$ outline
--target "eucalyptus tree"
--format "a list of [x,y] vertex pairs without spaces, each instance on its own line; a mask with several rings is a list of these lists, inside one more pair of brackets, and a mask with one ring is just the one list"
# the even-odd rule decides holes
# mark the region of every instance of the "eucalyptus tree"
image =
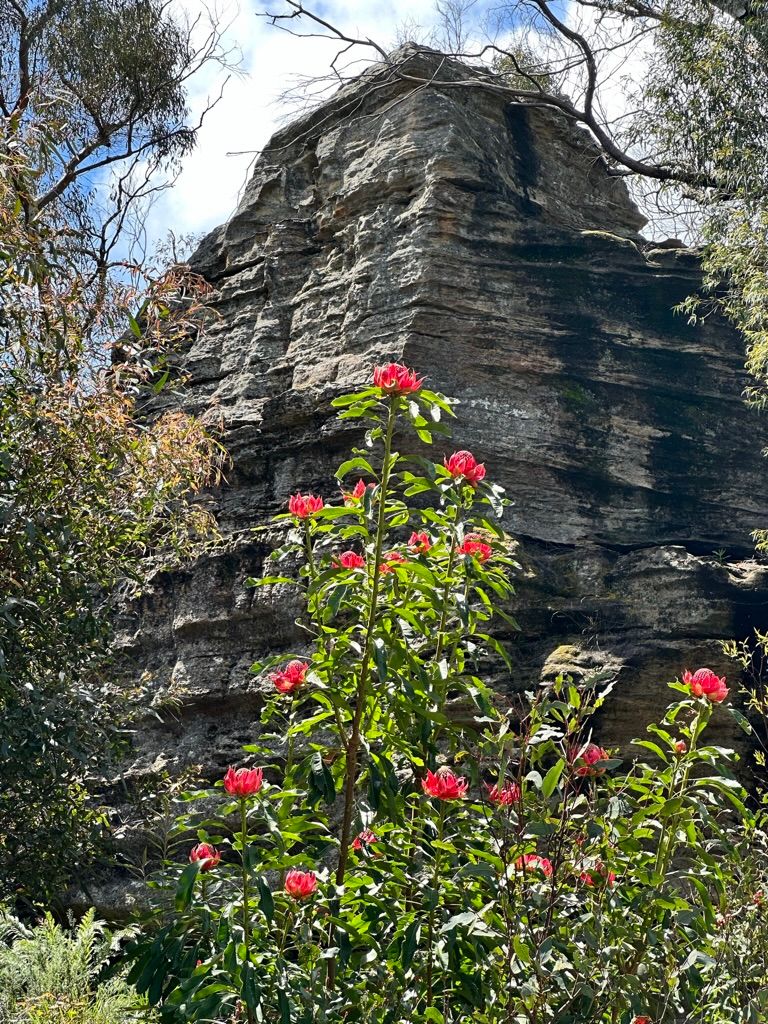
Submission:
[[222,450],[202,425],[167,402],[165,412],[138,414],[136,402],[173,381],[172,352],[191,329],[199,331],[207,287],[182,265],[159,269],[125,262],[131,232],[140,227],[142,202],[164,186],[194,142],[201,118],[192,119],[186,94],[188,80],[212,62],[223,67],[228,60],[218,23],[185,22],[162,0],[0,0],[0,896],[38,904],[50,898],[95,855],[108,822],[94,801],[112,750],[142,693],[126,694],[110,677],[108,654],[115,597],[144,586],[159,552],[189,554],[214,526],[197,495],[218,474]]

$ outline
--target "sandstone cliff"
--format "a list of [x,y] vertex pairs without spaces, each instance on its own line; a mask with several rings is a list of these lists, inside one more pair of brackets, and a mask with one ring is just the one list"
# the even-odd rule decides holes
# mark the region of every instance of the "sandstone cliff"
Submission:
[[[184,362],[192,380],[185,407],[221,421],[234,465],[216,500],[227,549],[178,572],[162,575],[122,626],[120,650],[131,675],[145,675],[158,707],[164,706],[169,685],[181,701],[174,713],[149,720],[137,742],[135,773],[196,763],[216,777],[254,735],[261,682],[247,673],[252,660],[302,643],[293,622],[297,610],[281,589],[255,592],[244,586],[246,576],[258,574],[276,533],[254,534],[298,487],[332,495],[332,471],[356,436],[333,419],[327,403],[338,392],[367,381],[373,363],[393,359],[415,366],[434,388],[461,399],[455,446],[473,449],[513,500],[504,524],[520,541],[525,574],[518,583],[517,612],[523,631],[509,640],[518,670],[495,680],[500,690],[524,687],[562,666],[576,672],[608,666],[619,683],[601,725],[605,741],[623,744],[668,700],[664,681],[701,663],[733,673],[718,649],[717,638],[743,636],[768,620],[768,574],[753,558],[749,531],[766,523],[764,423],[741,403],[743,350],[739,336],[722,321],[691,327],[671,308],[699,285],[696,258],[683,250],[655,248],[639,236],[643,220],[584,132],[554,113],[506,103],[497,94],[447,85],[421,89],[374,71],[275,136],[259,162],[236,214],[203,242],[194,264],[215,285],[218,320],[205,338],[192,343]],[[410,51],[413,69],[437,69],[434,53]],[[460,74],[454,66],[440,67],[448,82]]]

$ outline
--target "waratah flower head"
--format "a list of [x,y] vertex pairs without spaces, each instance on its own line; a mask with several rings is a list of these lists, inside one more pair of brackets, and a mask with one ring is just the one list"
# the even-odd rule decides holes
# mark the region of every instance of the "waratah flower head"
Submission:
[[423,378],[419,378],[414,370],[398,363],[390,363],[385,365],[374,367],[373,378],[374,386],[381,388],[386,394],[406,394],[418,391],[423,383]]
[[432,545],[431,539],[428,533],[413,531],[408,541],[408,547],[411,552],[415,554],[426,554],[430,549]]
[[287,872],[284,885],[286,893],[294,899],[300,901],[306,899],[316,890],[318,882],[316,874],[312,871],[305,871],[298,869],[292,869]]
[[422,787],[425,794],[430,797],[445,800],[462,799],[466,795],[468,788],[468,782],[464,777],[458,776],[452,771],[446,767],[442,767],[435,773],[428,771],[426,777],[422,779]]
[[444,465],[453,479],[462,478],[475,488],[486,475],[485,465],[477,462],[474,456],[469,451],[461,450],[444,459]]
[[224,787],[227,793],[240,799],[244,799],[259,792],[263,783],[263,769],[259,768],[250,769],[230,767],[224,777]]
[[297,493],[290,496],[288,504],[289,512],[298,519],[303,520],[310,518],[324,508],[324,502],[322,497],[309,494],[304,495]]
[[282,670],[272,673],[270,677],[276,689],[283,694],[292,694],[301,686],[304,681],[308,668],[308,664],[299,660],[292,660]]
[[723,701],[729,694],[729,690],[726,686],[726,677],[718,677],[714,672],[707,668],[702,668],[693,673],[687,670],[683,674],[683,682],[688,688],[692,696],[705,698],[711,702],[718,703]]
[[217,866],[221,859],[221,854],[213,845],[206,843],[199,843],[190,850],[189,857],[189,862],[200,864],[200,871],[206,872],[211,870]]
[[520,787],[516,782],[504,781],[500,787],[498,784],[486,784],[488,799],[490,802],[501,806],[510,806],[520,802],[522,796]]
[[375,489],[376,483],[366,483],[360,478],[355,485],[351,492],[344,492],[344,503],[348,506],[359,505],[368,489]]
[[598,767],[599,762],[609,759],[609,754],[605,749],[593,743],[589,743],[576,751],[574,759],[574,763],[576,766],[576,774],[581,777],[602,775],[606,768]]
[[371,829],[363,829],[355,838],[352,843],[352,848],[359,851],[365,848],[367,848],[379,842],[379,838]]
[[593,867],[580,872],[579,879],[589,887],[593,887],[605,884],[609,886],[613,886],[617,879],[617,875],[606,867],[601,861],[597,861]]
[[526,854],[517,858],[515,862],[515,867],[525,872],[540,872],[546,877],[551,877],[553,873],[553,865],[549,859],[535,854]]
[[365,567],[365,559],[359,554],[349,549],[334,557],[333,563],[336,568],[341,568],[351,570]]
[[475,558],[482,563],[486,562],[491,556],[493,552],[491,546],[483,540],[479,534],[470,533],[466,536],[463,542],[457,549],[458,554],[464,556],[470,556]]
[[391,551],[383,555],[384,560],[380,566],[380,573],[385,574],[394,571],[397,565],[407,564],[407,559],[400,553],[396,551]]

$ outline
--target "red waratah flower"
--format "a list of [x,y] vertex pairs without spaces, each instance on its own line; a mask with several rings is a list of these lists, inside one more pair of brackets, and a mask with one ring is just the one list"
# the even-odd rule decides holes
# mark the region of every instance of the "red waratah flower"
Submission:
[[609,754],[605,749],[593,743],[589,743],[577,752],[574,759],[576,766],[576,774],[582,777],[599,775],[603,773],[606,769],[595,767],[598,762],[609,759]]
[[304,681],[308,668],[308,664],[299,660],[293,660],[286,665],[285,668],[277,672],[272,673],[270,677],[277,690],[283,694],[292,694]]
[[392,363],[382,366],[374,367],[373,382],[375,386],[380,388],[388,394],[404,394],[418,391],[422,387],[423,379],[418,377],[415,371],[400,363]]
[[684,754],[687,750],[687,746],[684,740],[677,740],[674,745],[675,752],[680,755]]
[[597,862],[594,867],[581,872],[579,876],[580,881],[590,887],[605,884],[611,886],[617,881],[617,875],[612,871],[606,869],[605,865],[601,862]]
[[252,769],[242,768],[235,769],[230,767],[224,777],[224,788],[229,795],[244,799],[256,793],[261,789],[263,781],[263,769],[259,768]]
[[407,564],[407,560],[401,553],[394,551],[384,554],[384,562],[379,566],[380,573],[385,574],[394,571],[394,568],[398,565]]
[[498,784],[486,784],[489,801],[498,805],[506,806],[510,806],[520,801],[522,796],[520,786],[514,782],[505,781],[500,788]]
[[219,863],[221,859],[221,853],[213,846],[207,843],[199,843],[190,850],[189,857],[189,862],[200,864],[200,871],[206,872],[216,867]]
[[720,703],[729,695],[729,689],[725,686],[726,678],[718,676],[708,668],[702,668],[693,673],[687,670],[683,674],[683,682],[689,689],[692,696],[699,697],[704,697],[711,702]]
[[374,489],[377,484],[371,483],[366,484],[362,479],[359,479],[352,491],[344,493],[344,502],[347,506],[359,504],[363,498],[367,489]]
[[546,877],[550,877],[553,873],[553,865],[549,859],[535,854],[528,854],[518,857],[515,863],[515,867],[526,872],[535,871],[539,871]]
[[370,829],[363,829],[355,838],[352,843],[352,848],[359,851],[372,845],[379,841],[379,837]]
[[462,450],[454,453],[444,460],[444,465],[453,479],[462,478],[474,488],[486,475],[485,465],[477,462],[475,457],[468,451]]
[[753,904],[758,907],[762,907],[764,903],[764,898],[761,890],[755,892],[752,898]]
[[334,557],[333,563],[336,568],[340,568],[352,570],[365,567],[365,559],[360,555],[354,551],[348,550]]
[[650,1017],[646,1016],[637,1016],[633,1019],[632,1024],[652,1024]]
[[426,777],[422,779],[422,789],[427,796],[443,800],[450,800],[463,798],[467,794],[468,782],[464,777],[457,776],[450,769],[443,767],[435,773],[428,771]]
[[324,498],[310,494],[303,495],[299,493],[290,496],[288,504],[289,512],[297,518],[303,520],[309,518],[324,508]]
[[479,534],[468,534],[461,545],[457,549],[457,554],[469,556],[476,558],[482,563],[488,560],[492,554],[492,549],[490,545],[483,541]]
[[296,900],[303,900],[310,896],[315,890],[318,884],[317,877],[313,871],[303,871],[299,869],[292,869],[287,872],[284,885],[286,893]]
[[419,532],[413,531],[408,542],[408,548],[415,554],[426,554],[430,549],[432,545],[431,539],[428,533],[424,532]]

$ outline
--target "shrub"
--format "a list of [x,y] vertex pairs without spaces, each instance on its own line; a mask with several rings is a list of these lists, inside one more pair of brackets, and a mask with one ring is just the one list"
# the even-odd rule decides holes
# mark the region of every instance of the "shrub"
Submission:
[[[361,475],[334,505],[317,495],[294,494],[283,517],[290,534],[274,558],[303,560],[298,576],[276,575],[250,581],[263,587],[302,587],[310,649],[285,653],[253,669],[275,691],[264,707],[260,742],[244,748],[260,765],[229,770],[219,787],[189,797],[205,799],[205,811],[184,815],[179,828],[197,834],[187,867],[169,866],[157,914],[147,936],[133,946],[130,978],[168,1020],[328,1021],[628,1024],[632,1021],[745,1021],[755,1019],[765,992],[764,966],[739,980],[732,947],[723,942],[723,921],[734,912],[737,872],[746,881],[748,815],[741,786],[730,774],[733,753],[707,744],[704,733],[714,709],[728,697],[726,683],[704,669],[671,684],[677,700],[639,743],[652,763],[624,763],[593,741],[590,722],[611,689],[599,676],[577,687],[566,679],[506,703],[483,679],[509,658],[491,630],[512,592],[510,543],[496,523],[504,498],[471,453],[460,450],[438,464],[396,452],[403,423],[429,444],[452,406],[397,364],[376,369],[372,388],[335,400],[342,417],[367,420],[366,444],[338,469],[338,480]],[[753,877],[737,898],[745,928],[760,910]]]
[[113,958],[122,936],[110,934],[91,909],[72,932],[68,932],[47,915],[41,923],[30,928],[7,914],[0,915],[0,935],[4,941],[0,946],[0,1023],[5,1024],[126,1024],[139,1018],[147,1019],[146,1006],[141,1005],[134,990],[120,978],[100,981],[101,974]]

